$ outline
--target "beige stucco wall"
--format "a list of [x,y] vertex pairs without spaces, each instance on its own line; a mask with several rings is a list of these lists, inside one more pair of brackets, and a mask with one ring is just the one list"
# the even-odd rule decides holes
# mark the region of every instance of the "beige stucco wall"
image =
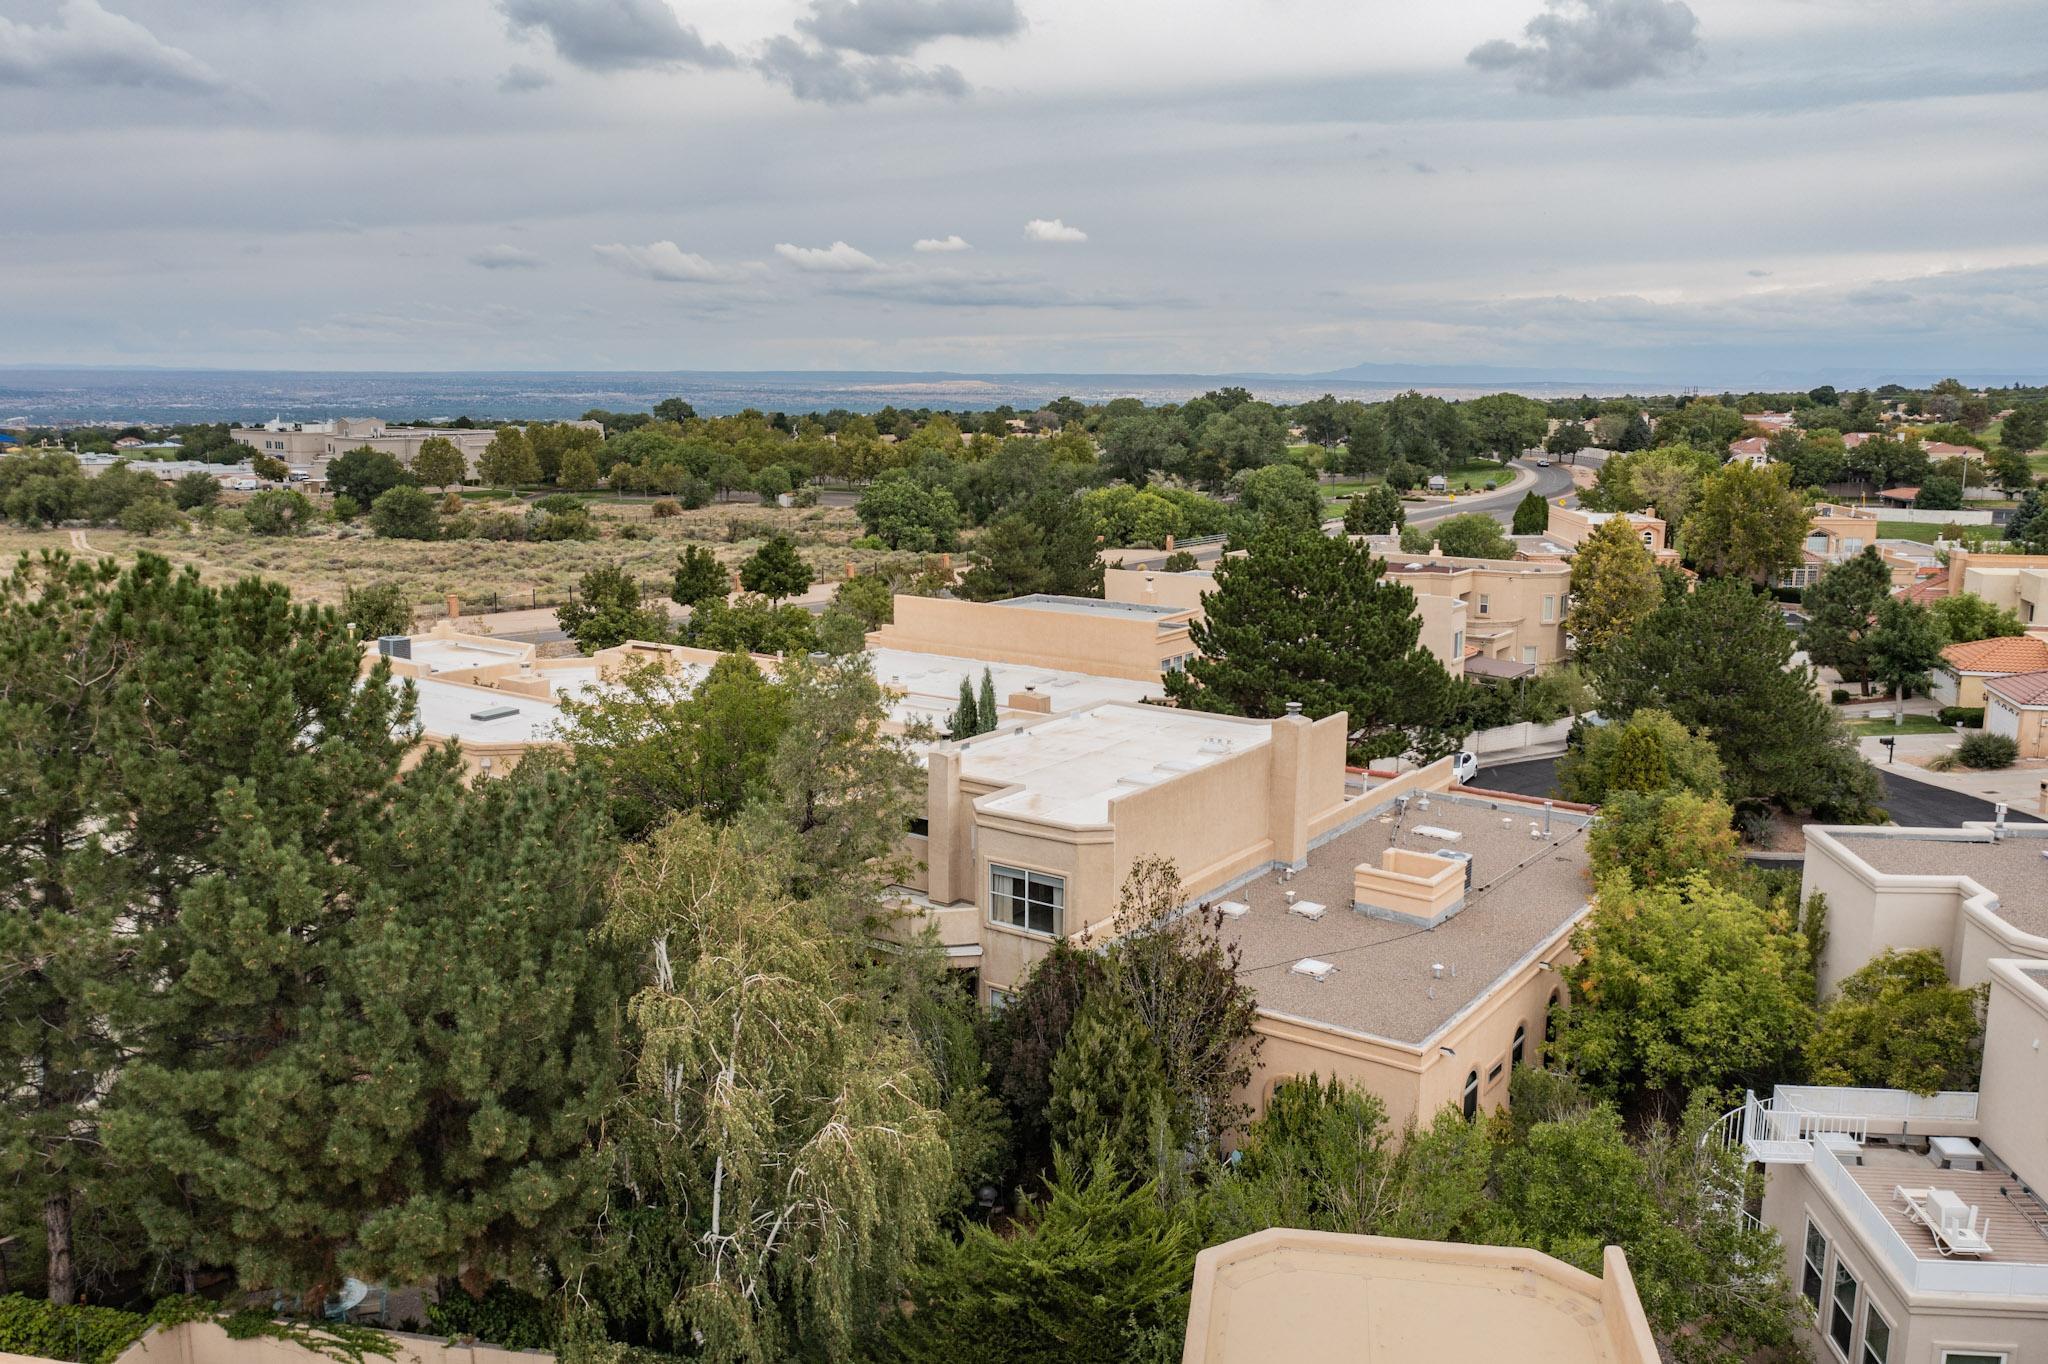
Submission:
[[1275,1228],[1209,1248],[1197,1258],[1182,1364],[1506,1364],[1655,1364],[1659,1355],[1621,1251],[1607,1248],[1600,1279],[1534,1250],[1359,1236]]
[[1214,590],[1214,574],[1206,569],[1172,573],[1161,570],[1107,567],[1105,571],[1104,596],[1107,601],[1185,608],[1200,615],[1203,598]]
[[[115,1364],[317,1364],[323,1357],[293,1342],[261,1336],[243,1340],[230,1339],[223,1327],[211,1322],[191,1322],[154,1330],[117,1357]],[[390,1364],[551,1364],[554,1355],[537,1351],[520,1351],[397,1332],[387,1332],[395,1348]],[[0,1360],[22,1358],[0,1355]]]
[[[1467,645],[1476,647],[1488,657],[1548,667],[1568,653],[1564,623],[1571,572],[1565,564],[1513,561],[1513,567],[1491,561],[1439,556],[1425,559],[1398,557],[1388,564],[1387,580],[1406,584],[1416,593],[1425,625],[1425,643],[1442,659],[1443,647],[1429,639],[1432,621],[1426,597],[1458,599],[1465,607],[1462,627]],[[1456,568],[1456,572],[1406,572],[1402,565],[1417,562]]]
[[1155,619],[1102,616],[937,598],[897,596],[893,622],[868,636],[871,646],[966,657],[1151,682],[1160,681],[1165,660],[1192,652],[1185,621],[1162,631]]
[[1991,962],[1979,1106],[1982,1140],[2010,1164],[2014,1173],[2037,1190],[2048,1186],[2048,987],[2024,974],[2027,968],[2048,969],[2048,962],[2001,958]]
[[1989,733],[2011,738],[2015,741],[2020,758],[2036,758],[2048,755],[2048,713],[2037,707],[2022,707],[1994,692],[1984,691],[1982,700],[1986,710],[1985,728]]
[[[1574,546],[1580,544],[1604,518],[1600,514],[1553,504],[1547,529],[1548,536],[1563,544]],[[1615,513],[1626,517],[1635,527],[1653,553],[1668,549],[1667,526],[1662,519],[1643,513]]]

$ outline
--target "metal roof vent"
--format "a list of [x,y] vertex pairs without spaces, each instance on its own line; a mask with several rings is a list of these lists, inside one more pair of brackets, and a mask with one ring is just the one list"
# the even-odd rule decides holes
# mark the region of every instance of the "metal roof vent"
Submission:
[[1325,982],[1331,973],[1337,969],[1334,963],[1317,958],[1304,958],[1290,967],[1290,973],[1309,977],[1318,982]]
[[471,712],[469,718],[473,721],[491,721],[508,718],[519,713],[519,707],[510,705],[497,705]]

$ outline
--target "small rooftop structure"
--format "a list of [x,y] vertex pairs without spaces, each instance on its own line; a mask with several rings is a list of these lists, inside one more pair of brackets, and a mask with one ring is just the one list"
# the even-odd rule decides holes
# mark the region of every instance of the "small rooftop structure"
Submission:
[[1598,1278],[1534,1250],[1282,1229],[1263,1231],[1202,1251],[1196,1262],[1183,1364],[1616,1364],[1655,1364],[1659,1357],[1622,1250],[1608,1246]]
[[[1222,924],[1221,934],[1242,951],[1241,976],[1254,986],[1260,1010],[1411,1047],[1425,1045],[1519,966],[1564,938],[1589,909],[1584,814],[1503,797],[1425,793],[1378,803],[1310,850],[1306,869],[1290,874],[1268,871],[1227,893],[1249,911]],[[1306,957],[1335,963],[1341,970],[1325,983],[1291,970]],[[1316,920],[1289,911],[1302,901],[1331,907]]]

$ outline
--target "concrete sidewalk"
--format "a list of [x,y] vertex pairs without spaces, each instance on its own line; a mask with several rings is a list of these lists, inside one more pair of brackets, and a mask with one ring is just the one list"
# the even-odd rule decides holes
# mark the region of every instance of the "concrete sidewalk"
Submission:
[[1859,739],[1859,753],[1886,775],[1909,779],[1984,800],[2006,803],[2014,809],[2031,814],[2043,813],[2042,789],[2048,782],[2048,760],[2028,759],[2002,770],[1978,771],[1959,767],[1948,772],[1933,772],[1920,764],[1956,746],[1958,739],[1952,735],[1899,735],[1895,762],[1875,736]]

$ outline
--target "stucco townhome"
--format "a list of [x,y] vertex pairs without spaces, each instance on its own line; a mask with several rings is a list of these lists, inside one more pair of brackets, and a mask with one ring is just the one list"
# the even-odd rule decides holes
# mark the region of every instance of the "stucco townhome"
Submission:
[[1829,934],[1819,970],[1822,995],[1887,948],[1939,950],[1955,983],[1988,985],[1982,1071],[1978,1089],[1927,1095],[1876,1089],[1780,1085],[1769,1097],[1749,1096],[1723,1127],[1767,1173],[1760,1214],[1785,1243],[1787,1270],[1807,1304],[1815,1358],[1849,1364],[2031,1364],[2048,1359],[2048,1206],[2038,1192],[2048,1180],[2048,855],[2048,826],[1999,823],[1955,829],[1808,828],[1803,893],[1827,897]]
[[2048,641],[2028,635],[1988,639],[1950,645],[1941,651],[1941,662],[1931,675],[1930,697],[1946,706],[1984,707],[1986,685],[1989,681],[2048,669]]

